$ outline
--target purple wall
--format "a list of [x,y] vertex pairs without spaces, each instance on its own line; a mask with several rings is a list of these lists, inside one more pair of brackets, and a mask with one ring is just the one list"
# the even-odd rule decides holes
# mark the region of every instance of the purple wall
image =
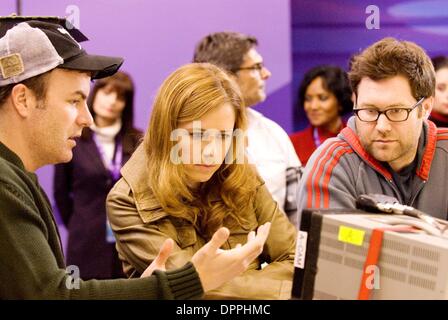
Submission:
[[[349,57],[373,43],[385,37],[390,36],[405,40],[413,41],[425,48],[430,56],[441,54],[448,54],[448,1],[444,0],[356,0],[322,0],[318,1],[310,0],[291,0],[292,26],[293,78],[293,103],[296,99],[295,92],[306,71],[317,64],[335,64],[347,70]],[[380,29],[366,29],[365,20],[371,14],[366,12],[367,5],[375,4],[379,8],[380,18]],[[302,111],[295,123],[296,130],[307,125],[307,118]]]
[[[58,15],[65,15],[67,5],[76,5],[80,12],[80,28],[91,40],[83,45],[88,51],[121,56],[126,59],[122,69],[131,73],[137,85],[136,109],[137,125],[145,130],[149,118],[152,100],[158,87],[167,75],[181,65],[191,61],[195,44],[201,37],[210,32],[226,30],[235,30],[255,35],[260,41],[260,50],[273,74],[268,84],[268,93],[274,92],[289,83],[291,79],[290,36],[290,6],[288,0],[244,0],[222,0],[218,1],[202,0],[154,0],[148,1],[132,0],[128,1],[116,0],[101,0],[97,1],[83,0],[48,0],[44,2],[23,0],[23,14]],[[287,128],[291,126],[289,117],[283,116],[284,112],[274,112],[270,110],[270,114]]]
[[8,15],[12,13],[17,13],[16,8],[16,0],[2,0],[1,3],[0,12],[0,16],[4,15]]
[[[22,0],[22,15],[55,15],[59,16],[74,15],[71,10],[66,11],[68,6],[74,5],[79,8],[80,28],[91,41],[82,43],[88,52],[101,54],[122,56],[126,59],[122,69],[130,73],[136,84],[136,126],[142,129],[146,129],[150,114],[152,102],[158,87],[167,75],[181,65],[191,61],[195,44],[202,37],[210,32],[221,31],[238,31],[254,35],[258,38],[260,44],[259,49],[273,75],[267,83],[268,99],[257,109],[276,121],[289,132],[292,126],[289,85],[291,81],[290,8],[290,0],[153,0],[149,1],[133,0],[50,0],[42,1]],[[47,166],[38,171],[40,181],[47,193],[52,199],[52,181],[53,167]],[[15,0],[2,0],[0,15],[8,15],[15,10]]]

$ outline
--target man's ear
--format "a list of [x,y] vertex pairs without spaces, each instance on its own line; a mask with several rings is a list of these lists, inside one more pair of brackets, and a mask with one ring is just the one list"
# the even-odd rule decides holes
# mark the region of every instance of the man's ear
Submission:
[[422,103],[423,111],[423,115],[424,119],[428,119],[432,110],[434,103],[435,100],[433,96],[426,98]]
[[33,92],[29,88],[22,84],[18,84],[13,87],[11,92],[11,96],[12,104],[14,109],[20,116],[25,118],[29,116],[30,113],[36,102],[36,98]]

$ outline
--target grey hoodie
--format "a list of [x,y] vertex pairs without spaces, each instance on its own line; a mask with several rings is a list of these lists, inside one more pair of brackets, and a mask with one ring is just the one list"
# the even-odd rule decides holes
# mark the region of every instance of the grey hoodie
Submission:
[[350,117],[348,125],[337,137],[329,139],[316,150],[308,162],[298,189],[298,196],[299,216],[296,221],[300,224],[300,216],[303,208],[355,208],[355,202],[357,197],[362,194],[376,193],[394,196],[402,203],[416,208],[438,218],[447,219],[448,207],[448,128],[438,128],[430,121],[424,121],[422,131],[423,139],[419,140],[417,155],[418,159],[416,174],[412,187],[410,200],[406,203],[387,168],[369,154],[362,146],[356,132],[355,123],[355,117]]

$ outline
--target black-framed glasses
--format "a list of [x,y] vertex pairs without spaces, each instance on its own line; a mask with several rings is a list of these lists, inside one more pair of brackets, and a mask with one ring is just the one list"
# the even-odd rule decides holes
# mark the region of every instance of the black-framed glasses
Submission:
[[389,121],[394,122],[402,122],[407,120],[409,116],[410,112],[411,112],[423,102],[425,98],[423,97],[415,104],[409,108],[391,108],[384,111],[380,111],[374,108],[362,108],[353,110],[358,119],[364,122],[373,122],[377,121],[380,115],[384,114]]
[[263,62],[260,62],[248,67],[241,67],[236,69],[235,72],[237,71],[244,70],[255,70],[259,72],[261,72],[264,67],[264,66]]

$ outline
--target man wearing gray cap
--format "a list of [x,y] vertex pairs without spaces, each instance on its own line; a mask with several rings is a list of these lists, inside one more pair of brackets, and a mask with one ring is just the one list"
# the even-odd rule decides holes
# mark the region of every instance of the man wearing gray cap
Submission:
[[38,183],[35,171],[44,165],[70,161],[76,143],[74,138],[79,137],[83,128],[91,125],[93,121],[86,104],[91,79],[97,79],[114,74],[124,61],[120,58],[88,55],[66,30],[58,24],[35,21],[21,22],[8,30],[0,41],[0,299],[179,299],[198,298],[206,291],[214,289],[245,270],[253,259],[260,254],[269,231],[270,224],[260,227],[257,236],[251,237],[246,245],[227,251],[218,249],[229,236],[229,231],[223,227],[215,233],[211,241],[193,256],[192,261],[179,269],[164,272],[164,265],[173,245],[172,240],[167,240],[162,247],[158,256],[139,279],[126,280],[84,281],[74,278],[66,271],[59,236],[48,199]]

